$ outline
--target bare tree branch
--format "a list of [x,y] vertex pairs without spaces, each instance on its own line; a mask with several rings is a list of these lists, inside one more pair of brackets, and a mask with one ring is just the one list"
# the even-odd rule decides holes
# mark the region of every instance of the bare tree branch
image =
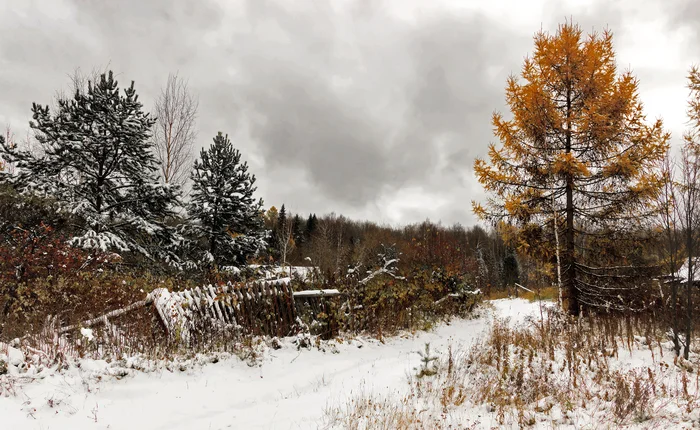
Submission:
[[95,83],[95,82],[99,81],[101,75],[107,73],[109,70],[109,63],[103,67],[94,66],[89,72],[85,72],[79,67],[75,68],[72,73],[68,74],[70,84],[67,90],[64,88],[56,91],[52,108],[52,110],[57,111],[59,101],[64,100],[72,99],[76,93],[84,94],[87,90],[89,82]]
[[193,157],[193,145],[196,138],[196,122],[198,106],[198,100],[191,94],[187,82],[175,74],[170,74],[166,84],[155,104],[154,113],[156,120],[152,137],[156,158],[161,162],[161,175],[165,183],[183,186],[187,182]]

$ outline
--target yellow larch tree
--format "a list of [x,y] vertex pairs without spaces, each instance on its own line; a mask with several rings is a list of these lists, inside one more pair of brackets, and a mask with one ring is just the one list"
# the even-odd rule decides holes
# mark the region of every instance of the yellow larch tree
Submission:
[[554,35],[541,31],[534,36],[535,48],[531,57],[526,58],[519,77],[511,76],[506,85],[506,101],[512,115],[508,118],[495,112],[492,121],[495,134],[501,145],[490,144],[487,160],[477,159],[474,165],[476,176],[490,196],[485,204],[473,202],[474,212],[483,219],[505,221],[518,227],[519,249],[550,258],[556,252],[559,257],[564,306],[572,314],[578,314],[581,305],[619,307],[627,305],[619,292],[622,266],[602,268],[592,245],[604,237],[608,240],[641,221],[648,212],[648,203],[659,191],[661,180],[656,169],[668,146],[669,137],[660,119],[648,124],[638,93],[639,81],[630,71],[618,73],[613,46],[613,37],[610,31],[585,35],[577,24],[567,23],[560,26]]

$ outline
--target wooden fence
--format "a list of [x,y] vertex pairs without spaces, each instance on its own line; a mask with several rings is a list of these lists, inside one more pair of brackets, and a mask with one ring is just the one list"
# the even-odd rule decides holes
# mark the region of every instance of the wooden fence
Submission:
[[247,334],[283,337],[293,335],[308,327],[313,333],[328,338],[336,334],[338,329],[338,323],[331,317],[336,314],[332,311],[340,295],[339,290],[314,290],[294,292],[288,282],[280,281],[260,281],[247,284],[229,284],[221,286],[209,285],[181,291],[171,292],[164,288],[155,290],[143,300],[93,319],[72,326],[64,327],[58,330],[59,334],[98,324],[110,325],[109,320],[148,306],[153,306],[168,335],[189,342],[190,338],[200,332],[215,328]]
[[217,287],[210,285],[177,292],[162,290],[154,292],[153,303],[167,331],[186,338],[193,329],[201,330],[206,329],[208,324],[212,324],[229,329],[235,329],[247,334],[276,336],[280,337],[292,334],[297,330],[297,316],[292,288],[286,283],[268,281],[243,285],[237,284],[229,284]]

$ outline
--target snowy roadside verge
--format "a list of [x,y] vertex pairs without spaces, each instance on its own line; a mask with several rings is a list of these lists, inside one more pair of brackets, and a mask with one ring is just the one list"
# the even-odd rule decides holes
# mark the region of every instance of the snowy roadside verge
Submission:
[[671,341],[665,340],[665,329],[647,314],[636,318],[599,315],[594,318],[572,319],[558,313],[542,310],[541,316],[521,312],[521,303],[508,300],[494,303],[495,315],[515,318],[496,318],[484,337],[467,348],[453,347],[433,361],[428,358],[422,363],[430,372],[416,372],[409,378],[406,390],[388,395],[361,393],[348,401],[328,410],[324,417],[325,429],[453,429],[530,428],[597,429],[700,428],[700,356],[691,353],[690,361],[674,358]]
[[[120,362],[109,363],[99,360],[81,360],[65,369],[9,370],[6,381],[13,381],[12,394],[0,399],[0,415],[12,429],[52,428],[57,429],[108,428],[112,429],[153,428],[189,429],[194,428],[318,428],[326,409],[345,402],[360,392],[387,395],[404,393],[408,379],[420,362],[419,352],[427,341],[436,353],[443,353],[452,344],[472,345],[491,323],[487,312],[481,317],[469,320],[456,319],[429,332],[407,333],[380,341],[369,338],[359,338],[318,343],[320,347],[298,348],[298,339],[277,340],[278,346],[264,341],[259,346],[260,359],[252,367],[238,357],[228,355],[201,356],[167,362],[141,360],[137,357]],[[533,315],[536,308],[526,301],[495,301],[496,311],[523,320],[530,308]],[[31,382],[19,374],[32,374]]]

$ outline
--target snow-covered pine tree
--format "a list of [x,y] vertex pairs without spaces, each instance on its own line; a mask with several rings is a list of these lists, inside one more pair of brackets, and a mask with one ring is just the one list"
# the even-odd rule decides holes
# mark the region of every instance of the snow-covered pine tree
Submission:
[[264,226],[262,199],[256,201],[253,196],[255,190],[255,176],[249,173],[247,163],[241,161],[241,154],[232,144],[228,137],[219,132],[209,149],[202,149],[200,159],[195,161],[192,176],[192,192],[188,212],[191,218],[191,228],[196,239],[205,244],[206,248],[200,258],[202,263],[221,265],[240,265],[245,263],[248,258],[255,255],[265,248],[268,234]]
[[433,355],[430,349],[430,344],[426,342],[424,351],[417,351],[421,358],[421,366],[418,370],[418,374],[416,375],[420,380],[420,378],[433,376],[437,374],[438,370],[436,362],[440,357]]
[[173,259],[171,250],[176,238],[174,231],[164,223],[172,214],[171,207],[177,200],[178,188],[160,183],[157,178],[158,165],[149,142],[150,130],[155,121],[143,110],[132,82],[122,93],[111,71],[100,76],[97,82],[89,82],[86,90],[76,92],[73,98],[60,98],[53,114],[48,106],[32,104],[33,120],[30,124],[41,147],[41,156],[2,145],[2,155],[16,163],[17,175],[3,177],[3,181],[11,182],[18,190],[52,196],[84,221],[71,243],[76,246],[121,252],[135,252],[151,258]]

